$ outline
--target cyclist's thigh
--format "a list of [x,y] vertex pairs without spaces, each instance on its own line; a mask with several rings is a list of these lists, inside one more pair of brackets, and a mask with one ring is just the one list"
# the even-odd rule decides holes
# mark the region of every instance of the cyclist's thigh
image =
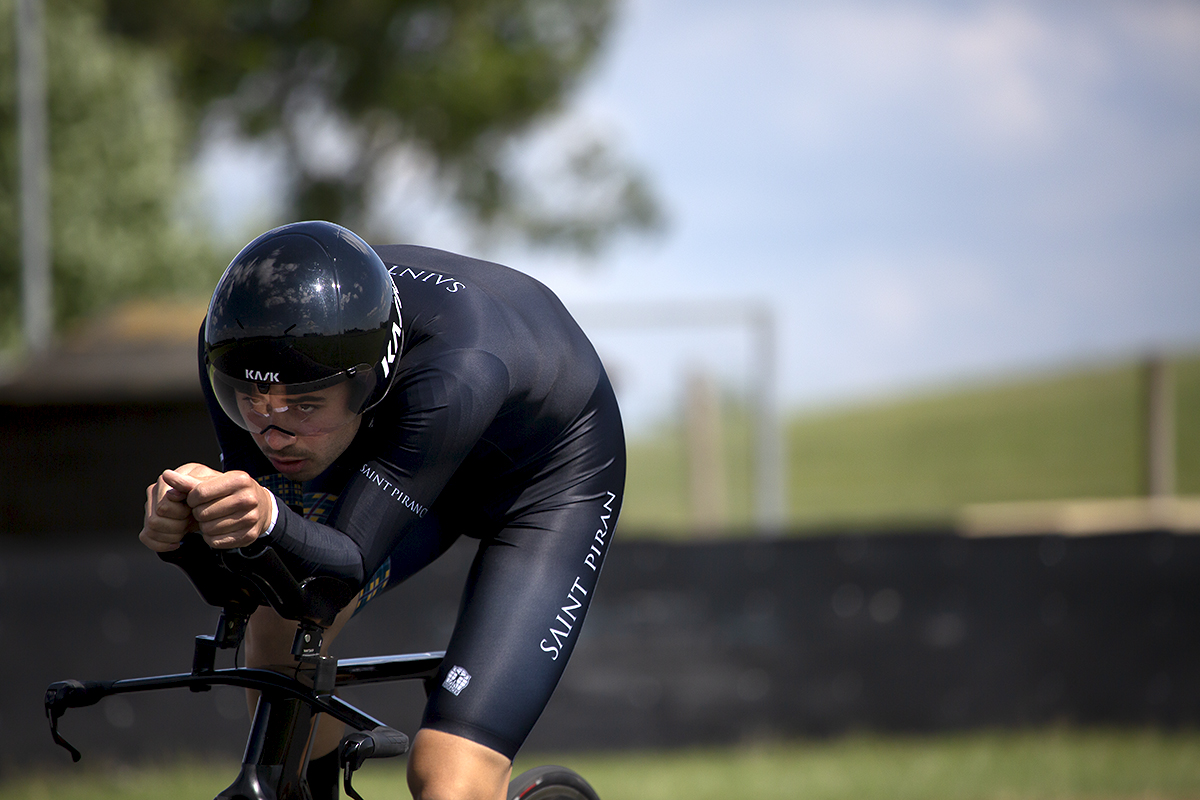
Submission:
[[583,456],[570,459],[571,466],[551,476],[557,483],[557,491],[540,481],[530,489],[537,502],[519,512],[499,533],[482,541],[468,578],[456,626],[426,710],[424,725],[479,742],[512,758],[548,701],[576,644],[619,513],[624,481],[623,438],[612,435],[612,425],[596,430]]

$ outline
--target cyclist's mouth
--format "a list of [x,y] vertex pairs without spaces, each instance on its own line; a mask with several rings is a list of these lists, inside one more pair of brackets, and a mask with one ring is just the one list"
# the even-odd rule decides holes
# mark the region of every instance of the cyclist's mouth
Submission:
[[286,475],[302,471],[307,466],[308,460],[303,458],[280,458],[268,456],[268,458],[279,472]]

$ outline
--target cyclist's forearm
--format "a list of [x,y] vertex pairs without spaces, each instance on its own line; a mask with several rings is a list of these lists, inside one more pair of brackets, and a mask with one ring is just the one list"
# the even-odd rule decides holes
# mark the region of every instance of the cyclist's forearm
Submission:
[[277,501],[277,517],[273,528],[265,540],[280,556],[298,579],[319,575],[339,578],[360,587],[365,579],[362,553],[356,543],[349,537],[330,527],[309,520]]

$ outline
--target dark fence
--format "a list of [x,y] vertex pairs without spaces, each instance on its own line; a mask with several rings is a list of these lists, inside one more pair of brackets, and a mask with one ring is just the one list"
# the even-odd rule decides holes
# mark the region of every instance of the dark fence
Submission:
[[[679,544],[616,540],[573,662],[527,746],[531,750],[681,746],[859,731],[924,731],[1060,723],[1176,726],[1200,723],[1200,538],[1153,533],[1084,538],[1020,537],[974,540],[934,533]],[[101,541],[0,539],[0,633],[6,646],[0,702],[0,749],[7,768],[34,762],[67,764],[68,755],[52,745],[40,706],[45,685],[63,678],[106,679],[188,670],[193,634],[210,632],[216,613],[202,604],[182,575],[134,543],[116,545],[107,537]],[[110,698],[96,707],[68,712],[61,729],[90,758],[142,759],[181,752],[237,755],[244,740],[247,714],[237,689],[197,694],[184,691]],[[421,575],[372,604],[343,634],[336,652],[348,656],[443,648],[453,620],[472,543],[463,542]],[[412,731],[424,697],[418,685],[358,688],[346,696],[399,728]]]
[[206,409],[199,400],[140,401],[123,399],[106,402],[18,405],[0,403],[0,441],[5,451],[0,459],[0,532],[10,535],[35,535],[45,539],[66,531],[115,531],[140,529],[145,489],[163,470],[196,460],[218,468],[220,454]]

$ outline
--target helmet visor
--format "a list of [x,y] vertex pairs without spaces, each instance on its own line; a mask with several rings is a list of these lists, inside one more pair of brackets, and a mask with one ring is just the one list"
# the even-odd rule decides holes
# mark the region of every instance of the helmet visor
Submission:
[[270,427],[295,436],[308,436],[329,433],[351,423],[360,412],[364,400],[374,387],[375,374],[369,365],[363,364],[324,379],[298,384],[264,383],[234,379],[209,366],[209,378],[216,397],[223,410],[232,421],[253,434],[261,434]]

